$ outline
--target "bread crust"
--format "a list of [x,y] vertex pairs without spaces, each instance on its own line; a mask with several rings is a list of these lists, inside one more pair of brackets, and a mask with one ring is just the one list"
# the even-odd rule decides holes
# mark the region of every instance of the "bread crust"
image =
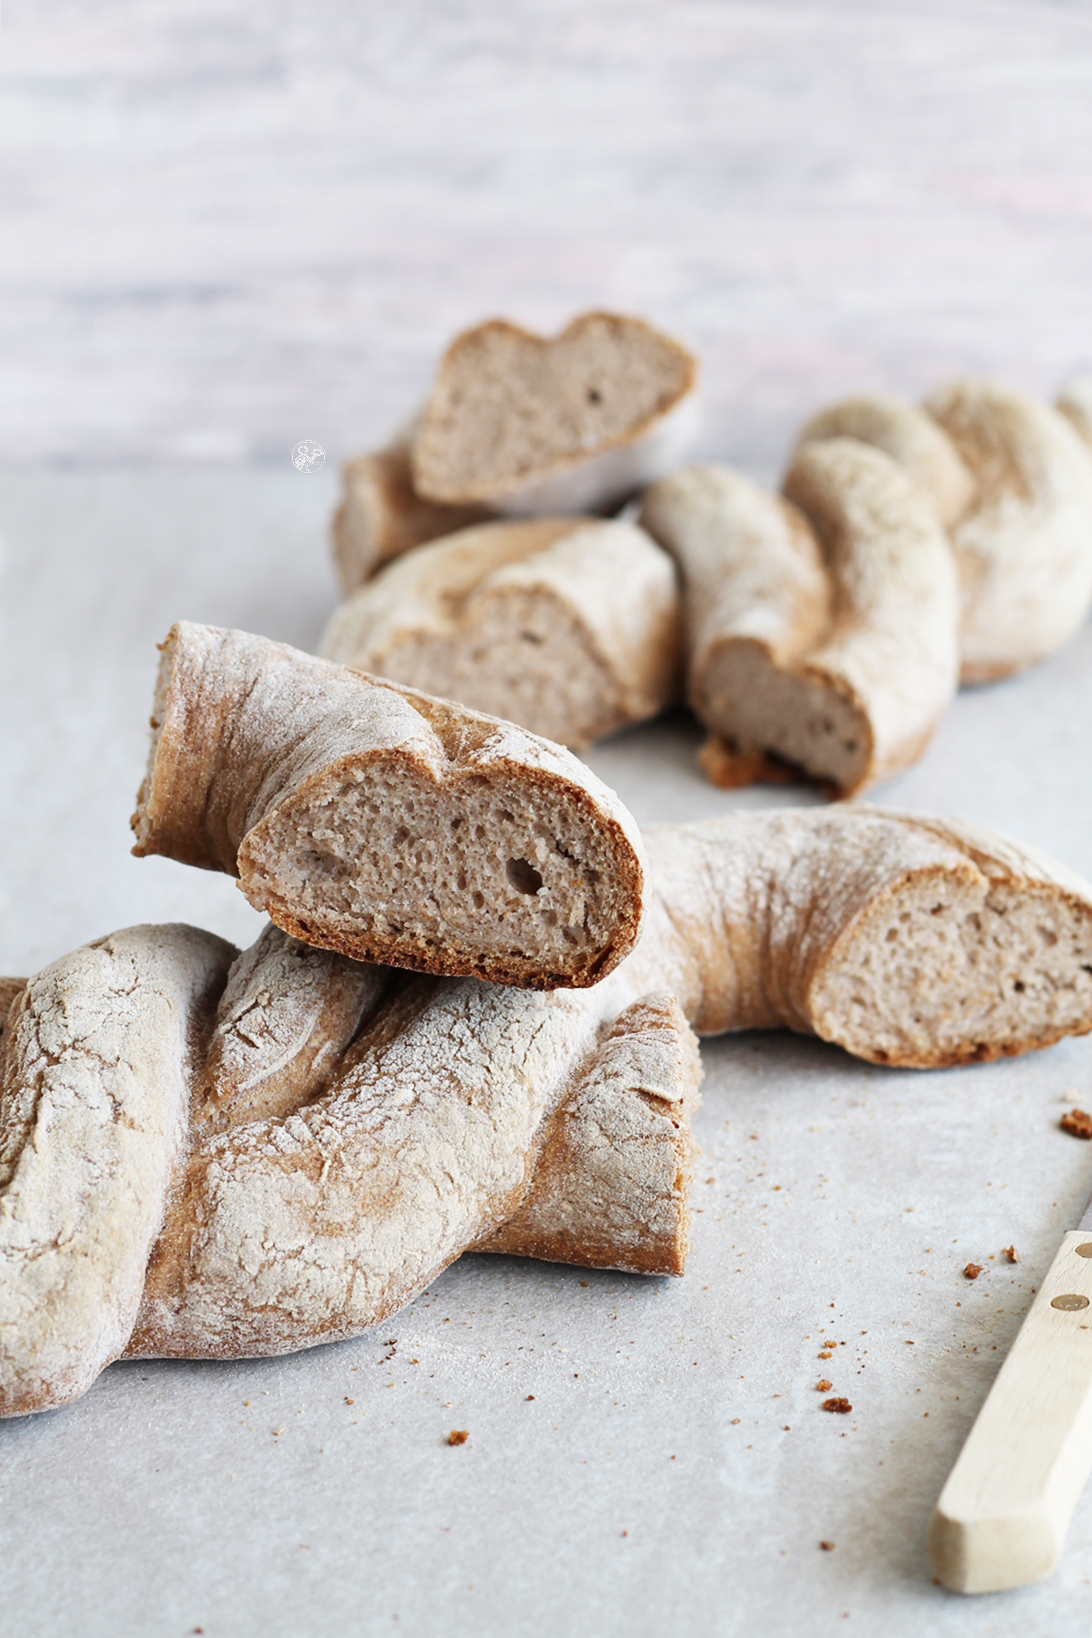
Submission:
[[689,351],[642,320],[602,311],[580,314],[555,338],[543,338],[505,320],[493,320],[458,335],[444,354],[414,440],[411,459],[416,494],[444,504],[484,503],[508,513],[593,512],[611,509],[675,464],[693,432],[697,363]]
[[409,431],[381,450],[364,454],[346,462],[342,469],[342,496],[331,524],[331,546],[342,593],[347,597],[387,563],[416,546],[485,519],[490,513],[482,506],[450,506],[424,500],[413,489],[410,458],[411,436]]
[[1070,418],[1016,390],[965,378],[939,388],[924,406],[952,440],[976,482],[976,501],[951,532],[962,588],[962,680],[966,683],[989,682],[1034,665],[1063,647],[1086,620],[1092,600],[1092,460]]
[[640,928],[643,886],[642,845],[637,827],[614,795],[567,751],[508,724],[247,634],[182,624],[167,637],[154,709],[152,750],[133,823],[138,857],[153,853],[235,875],[249,900],[295,937],[351,956],[451,976],[471,975],[533,988],[596,984],[631,950]]
[[519,723],[530,731],[578,750],[600,737],[658,714],[677,696],[679,659],[678,594],[673,560],[636,525],[578,517],[493,522],[453,534],[398,559],[335,611],[319,649],[329,659]]

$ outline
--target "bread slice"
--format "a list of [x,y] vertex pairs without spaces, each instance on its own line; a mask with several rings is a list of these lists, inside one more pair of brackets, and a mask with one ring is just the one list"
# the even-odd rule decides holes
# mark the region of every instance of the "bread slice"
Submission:
[[659,482],[644,497],[640,522],[676,557],[682,573],[689,699],[700,719],[734,751],[732,778],[738,782],[748,762],[760,772],[771,756],[850,796],[918,759],[953,693],[957,676],[957,586],[950,548],[934,512],[895,460],[852,437],[805,444],[785,477],[787,504],[723,468],[692,467]]
[[319,646],[324,657],[516,722],[535,733],[578,749],[617,729],[653,717],[676,697],[679,659],[678,598],[673,560],[638,527],[622,522],[561,518],[490,523],[467,529],[413,551],[387,567],[335,613]]
[[446,506],[423,500],[413,489],[410,461],[410,440],[408,434],[381,450],[347,461],[342,472],[343,494],[332,524],[333,555],[342,591],[347,596],[366,582],[382,565],[423,542],[443,536],[488,517],[487,509],[480,506]]
[[164,648],[154,708],[152,753],[133,821],[137,856],[155,853],[236,875],[247,899],[293,937],[365,960],[534,988],[595,985],[628,952],[640,928],[643,874],[640,833],[616,797],[568,752],[507,723],[374,679],[250,634],[181,623],[172,629]]
[[957,380],[933,393],[924,406],[952,440],[977,483],[976,503],[951,532],[964,597],[961,633],[962,681],[977,684],[1003,677],[1045,659],[1067,643],[1086,620],[1092,601],[1092,460],[1070,418],[1014,390],[975,380]]
[[855,806],[737,814],[685,826],[647,828],[652,887],[647,927],[636,953],[619,971],[638,989],[653,977],[673,991],[698,1034],[781,1026],[815,1034],[875,1063],[933,1069],[1019,1054],[1092,1029],[1092,885],[1036,850],[963,823]]
[[412,448],[413,489],[424,499],[448,505],[483,503],[506,513],[592,512],[608,510],[676,464],[695,424],[696,361],[684,348],[640,319],[593,311],[574,319],[558,336],[549,340],[498,319],[458,335],[443,357]]

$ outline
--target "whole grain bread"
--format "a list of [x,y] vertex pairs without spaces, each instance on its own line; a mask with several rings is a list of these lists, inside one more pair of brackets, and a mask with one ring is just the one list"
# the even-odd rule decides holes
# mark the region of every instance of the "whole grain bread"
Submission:
[[970,684],[994,680],[1037,663],[1065,645],[1085,621],[1092,603],[1092,460],[1072,422],[1057,411],[1014,390],[975,380],[957,380],[933,393],[924,406],[952,440],[976,483],[976,500],[951,533],[962,585],[962,679]]
[[503,320],[493,320],[459,335],[445,352],[418,427],[411,455],[414,491],[422,498],[446,505],[485,504],[508,513],[607,512],[677,462],[694,428],[696,361],[683,347],[638,318],[593,311],[573,320],[556,338],[542,338]]
[[537,734],[579,750],[605,734],[656,715],[676,697],[679,659],[678,594],[673,560],[635,524],[579,518],[496,521],[461,531],[407,554],[381,572],[335,612],[319,648],[327,658],[515,722]]
[[519,728],[245,633],[182,623],[173,628],[164,646],[154,707],[151,755],[133,821],[137,856],[156,854],[235,875],[250,902],[295,937],[364,960],[539,988],[597,983],[630,950],[639,932],[644,860],[637,826],[614,795],[570,753]]
[[732,783],[741,760],[773,756],[850,796],[918,759],[955,690],[958,672],[956,579],[948,543],[932,509],[893,458],[853,437],[808,442],[798,451],[784,482],[788,505],[723,467],[691,467],[652,486],[643,499],[641,523],[676,556],[682,576],[688,697],[698,716],[733,752]]
[[686,1022],[702,1033],[784,1026],[814,1033],[878,1064],[936,1068],[1017,1053],[1092,1028],[1092,887],[1031,850],[957,823],[854,807],[731,816],[647,833],[655,887],[639,945],[598,987],[540,993],[361,966],[270,929],[241,957],[211,935],[180,927],[132,929],[67,956],[20,989],[0,1045],[0,1414],[21,1414],[74,1399],[112,1357],[230,1358],[276,1353],[356,1334],[392,1314],[465,1249],[515,1252],[646,1272],[681,1272],[686,1257],[691,1115],[700,1066]]

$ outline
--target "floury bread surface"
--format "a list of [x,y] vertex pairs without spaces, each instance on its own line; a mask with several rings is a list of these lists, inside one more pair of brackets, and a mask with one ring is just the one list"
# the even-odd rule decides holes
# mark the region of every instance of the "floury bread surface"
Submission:
[[901,464],[950,532],[961,588],[960,639],[962,682],[981,683],[1000,678],[1043,660],[1069,641],[1087,616],[1092,600],[1092,442],[1091,394],[1077,382],[1064,391],[1055,410],[1018,391],[985,381],[959,378],[937,390],[921,409],[889,397],[859,397],[833,406],[811,420],[800,435],[798,450],[815,439],[848,434],[881,448]]
[[476,976],[532,988],[596,984],[632,948],[640,928],[644,856],[637,827],[615,796],[569,753],[516,727],[244,633],[182,624],[166,639],[154,709],[152,754],[133,823],[137,855],[159,853],[192,865],[234,873],[249,901],[297,938],[353,956],[436,973]]
[[654,884],[645,929],[635,951],[595,988],[537,993],[463,980],[410,976],[300,944],[272,927],[241,957],[213,936],[185,927],[135,928],[68,956],[26,984],[7,981],[12,1013],[0,1039],[0,1412],[17,1415],[75,1398],[113,1356],[230,1358],[281,1352],[355,1334],[386,1319],[465,1249],[516,1252],[649,1273],[681,1273],[686,1261],[690,1126],[700,1068],[688,1024],[701,1033],[783,1026],[816,1033],[875,1063],[935,1068],[1016,1053],[1092,1027],[1092,888],[1031,851],[962,825],[859,808],[744,815],[648,832]]
[[[272,927],[242,957],[208,933],[178,926],[130,929],[55,963],[22,991],[0,1043],[3,1209],[0,1213],[0,1414],[25,1414],[75,1399],[113,1357],[237,1358],[279,1353],[358,1333],[402,1306],[466,1248],[503,1249],[637,1272],[681,1274],[686,1260],[691,1117],[700,1071],[696,1045],[674,1000],[657,992],[630,1001],[624,986],[541,995],[469,981],[414,977],[301,945]],[[515,1217],[502,1245],[489,1242]]]
[[412,446],[414,492],[425,499],[447,505],[485,504],[511,514],[607,511],[676,464],[694,429],[696,361],[684,348],[640,319],[593,311],[575,318],[558,337],[546,339],[499,319],[458,335],[443,357]]
[[839,437],[804,445],[789,470],[783,501],[723,467],[693,467],[660,481],[645,494],[640,521],[678,560],[683,584],[688,697],[700,719],[741,757],[771,754],[849,795],[917,760],[953,694],[958,674],[956,578],[950,550],[935,514],[894,459],[855,438]]
[[679,658],[678,597],[672,559],[636,525],[580,517],[493,522],[461,531],[413,551],[389,565],[334,613],[320,650],[328,658],[513,721],[542,736],[580,750],[599,737],[657,714],[676,697]]

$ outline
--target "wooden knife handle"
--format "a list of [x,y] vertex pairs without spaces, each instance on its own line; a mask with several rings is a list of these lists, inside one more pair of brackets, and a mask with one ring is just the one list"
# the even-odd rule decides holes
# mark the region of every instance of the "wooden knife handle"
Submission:
[[1092,1466],[1092,1232],[1068,1233],[981,1410],[934,1509],[927,1535],[933,1572],[949,1588],[968,1593],[997,1591],[1030,1583],[1048,1575],[1058,1561],[1067,1527]]

